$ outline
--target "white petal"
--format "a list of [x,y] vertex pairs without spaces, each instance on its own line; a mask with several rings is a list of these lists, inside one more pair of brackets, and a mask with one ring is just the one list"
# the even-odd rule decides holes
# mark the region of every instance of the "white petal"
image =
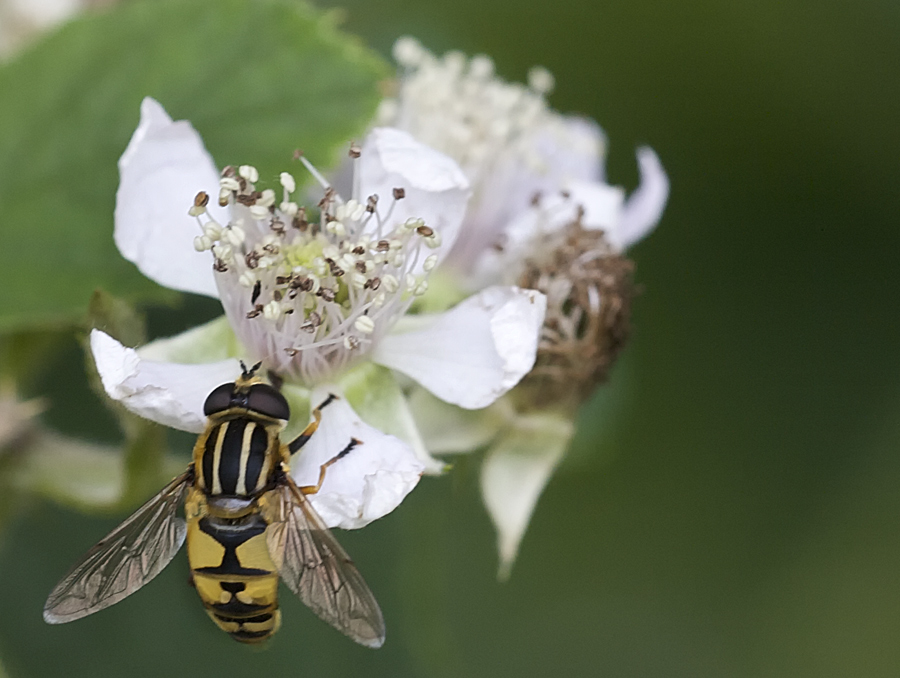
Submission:
[[393,200],[393,188],[403,188],[406,196],[394,205],[388,226],[404,222],[409,218],[421,218],[440,234],[442,244],[435,252],[441,260],[451,249],[459,231],[470,193],[468,180],[454,160],[418,142],[405,132],[391,128],[375,128],[366,139],[359,162],[359,182],[362,195],[357,197],[363,202],[373,193],[379,196],[379,214],[386,214]]
[[441,400],[425,389],[416,387],[408,397],[408,406],[414,418],[424,444],[431,453],[439,455],[469,453],[485,448],[508,426],[515,414],[508,398],[502,397],[486,408],[478,410],[466,410]]
[[562,457],[574,432],[573,422],[553,415],[530,415],[519,417],[510,433],[497,442],[487,454],[482,467],[481,482],[483,499],[497,530],[500,562],[499,575],[502,580],[508,576],[539,497]]
[[[353,437],[362,442],[327,469],[323,485],[317,493],[309,496],[311,503],[328,526],[349,529],[360,528],[394,510],[419,481],[424,467],[410,447],[396,437],[383,433],[363,422],[344,398],[338,398],[322,411],[322,421],[317,431],[308,442],[295,456],[292,463],[292,477],[301,485],[315,485],[318,479],[320,466],[345,449]],[[315,388],[310,402],[319,403],[325,400],[329,393],[340,393],[336,387],[326,385]]]
[[[595,182],[601,180],[606,142],[602,130],[592,121],[581,118],[551,114],[531,130],[526,138],[521,139],[493,160],[489,170],[473,181],[474,192],[463,226],[463,234],[456,242],[448,264],[461,271],[469,272],[480,256],[492,252],[491,245],[499,240],[510,222],[529,208],[533,196],[556,194],[564,186],[573,182]],[[503,237],[504,246],[508,241]]]
[[116,197],[114,240],[123,256],[136,264],[143,274],[160,284],[174,289],[217,297],[210,253],[195,251],[193,240],[200,232],[196,219],[188,215],[196,194],[202,190],[210,195],[209,212],[218,223],[228,223],[227,211],[217,205],[218,175],[214,162],[204,147],[200,136],[187,121],[173,122],[161,105],[153,99],[145,98],[141,106],[141,120],[119,162],[120,182]]
[[446,465],[430,455],[423,440],[406,396],[397,382],[395,375],[392,370],[367,362],[341,375],[340,386],[348,402],[364,421],[381,431],[395,436],[409,445],[424,466],[424,472],[430,474],[440,474],[446,469]]
[[551,143],[545,144],[539,142],[539,147],[550,168],[549,172],[561,183],[574,180],[593,181],[603,181],[603,162],[606,154],[607,140],[604,132],[596,122],[587,118],[575,116],[562,116],[560,128],[550,134]]
[[408,375],[441,399],[468,409],[478,409],[489,405],[515,385],[533,367],[540,332],[546,308],[546,298],[540,292],[512,287],[490,287],[462,302],[449,311],[418,321],[430,321],[426,327],[400,334],[387,335],[378,345],[372,355],[374,361]]
[[558,226],[563,226],[575,219],[578,208],[583,209],[582,221],[587,228],[604,230],[609,234],[617,230],[621,218],[624,195],[623,189],[600,182],[572,182],[565,187],[569,194],[570,211],[564,216],[555,217],[553,223]]
[[624,206],[618,227],[608,234],[611,243],[621,250],[626,249],[649,233],[660,220],[668,198],[670,185],[666,173],[654,151],[648,147],[641,147],[637,153],[641,179],[639,186],[629,197]]
[[233,359],[212,363],[191,365],[143,360],[136,350],[124,346],[104,332],[95,329],[91,333],[91,350],[106,393],[135,414],[170,427],[199,434],[205,428],[206,418],[202,411],[206,396],[218,385],[232,381],[241,373],[239,362]]

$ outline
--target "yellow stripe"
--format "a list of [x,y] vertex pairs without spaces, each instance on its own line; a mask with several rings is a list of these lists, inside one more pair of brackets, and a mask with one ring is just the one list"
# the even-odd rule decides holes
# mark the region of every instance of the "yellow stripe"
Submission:
[[235,492],[239,494],[249,495],[248,489],[245,487],[246,477],[246,470],[251,448],[251,438],[257,424],[249,420],[245,426],[242,444],[240,461],[239,476],[236,486]]
[[260,492],[265,486],[267,482],[271,466],[272,452],[272,439],[267,428],[267,448],[254,491],[255,492]]
[[219,434],[215,444],[212,474],[213,476],[211,494],[217,495],[222,493],[222,489],[219,474],[219,470],[221,459],[221,455],[225,434],[231,422],[224,422],[219,428]]

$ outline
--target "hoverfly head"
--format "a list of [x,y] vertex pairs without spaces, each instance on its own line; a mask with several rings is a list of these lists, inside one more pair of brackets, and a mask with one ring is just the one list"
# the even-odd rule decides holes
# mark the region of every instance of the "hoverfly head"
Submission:
[[288,421],[290,417],[290,408],[285,398],[278,389],[264,382],[255,375],[262,363],[258,363],[249,369],[241,361],[242,375],[237,381],[223,384],[215,388],[208,396],[204,404],[204,414],[208,416],[235,408],[250,411],[270,418]]

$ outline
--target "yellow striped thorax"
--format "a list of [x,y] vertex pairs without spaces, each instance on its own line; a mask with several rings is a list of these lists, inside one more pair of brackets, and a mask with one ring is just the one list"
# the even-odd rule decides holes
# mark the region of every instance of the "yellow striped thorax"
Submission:
[[193,451],[193,459],[197,486],[211,495],[252,496],[259,494],[271,481],[271,474],[280,462],[288,463],[289,452],[281,446],[279,435],[284,429],[290,416],[289,407],[283,395],[270,385],[262,382],[259,378],[245,374],[235,382],[221,385],[211,392],[204,405],[204,412],[208,418],[207,428],[198,438]]

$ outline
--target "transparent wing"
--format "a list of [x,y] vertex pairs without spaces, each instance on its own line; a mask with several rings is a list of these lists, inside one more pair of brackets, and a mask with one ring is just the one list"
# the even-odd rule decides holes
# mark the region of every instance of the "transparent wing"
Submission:
[[291,590],[318,616],[360,644],[375,648],[383,644],[385,636],[384,620],[377,602],[356,567],[289,476],[285,476],[284,480],[271,494],[276,498],[267,531],[267,543],[274,562],[278,565],[280,576]]
[[91,614],[118,602],[136,591],[159,574],[171,560],[184,542],[186,530],[185,521],[176,515],[176,509],[182,501],[192,473],[187,471],[174,480],[92,548],[85,555],[56,586],[48,597],[43,614],[45,621],[52,624],[65,623]]

